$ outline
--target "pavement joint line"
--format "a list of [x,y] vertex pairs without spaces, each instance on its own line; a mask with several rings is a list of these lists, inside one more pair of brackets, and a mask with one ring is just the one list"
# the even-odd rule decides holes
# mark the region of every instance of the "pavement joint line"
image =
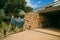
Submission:
[[60,37],[60,36],[53,34],[44,32],[35,30],[31,30],[34,31],[46,34],[58,37]]

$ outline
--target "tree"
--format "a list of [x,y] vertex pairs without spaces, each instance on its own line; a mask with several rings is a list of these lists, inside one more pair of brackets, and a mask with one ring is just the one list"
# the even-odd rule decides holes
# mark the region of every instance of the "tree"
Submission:
[[20,10],[20,12],[16,15],[22,18],[24,18],[25,13],[24,10]]
[[5,12],[8,13],[12,13],[16,15],[20,10],[19,9],[25,10],[24,9],[24,8],[26,4],[25,0],[10,0],[9,2],[11,3],[8,3],[5,7]]
[[0,9],[4,8],[5,4],[5,2],[6,4],[8,0],[0,0]]
[[26,6],[24,10],[25,12],[29,12],[33,11],[33,8],[28,6],[27,7]]
[[28,3],[24,1],[26,0],[0,0],[0,6],[1,4],[0,9],[4,9],[5,10],[5,14],[8,15],[16,15],[20,10],[18,9],[25,10],[23,11],[28,12],[34,10],[30,7],[26,7],[26,3]]
[[5,15],[4,10],[2,9],[0,9],[0,24],[2,21],[2,19]]
[[[8,17],[11,17],[12,15],[17,16],[15,15],[19,14],[20,10],[23,10],[25,12],[29,12],[34,10],[32,8],[28,6],[29,7],[26,7],[26,3],[25,0],[0,0],[0,9],[4,9],[5,15],[6,16],[9,16],[7,17],[6,17],[8,21],[9,18]],[[25,16],[23,15],[19,15],[23,17]]]
[[5,16],[4,9],[0,9],[0,16]]

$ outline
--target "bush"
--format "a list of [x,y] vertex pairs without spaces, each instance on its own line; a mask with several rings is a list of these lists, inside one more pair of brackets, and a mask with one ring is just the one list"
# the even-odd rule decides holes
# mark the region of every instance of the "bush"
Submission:
[[4,22],[1,23],[1,28],[4,29],[4,28],[8,29],[8,25]]

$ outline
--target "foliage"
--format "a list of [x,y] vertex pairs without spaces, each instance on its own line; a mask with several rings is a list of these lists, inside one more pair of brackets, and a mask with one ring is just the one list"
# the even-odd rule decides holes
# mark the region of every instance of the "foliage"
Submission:
[[2,18],[5,14],[3,9],[0,9],[0,24],[2,22]]
[[[23,18],[25,14],[24,12],[29,12],[29,11],[32,11],[32,8],[31,7],[26,7],[26,3],[25,0],[0,0],[0,23],[1,23],[1,28],[2,26],[5,27],[7,25],[6,22],[10,21],[12,15],[16,16],[16,15],[19,16]],[[22,12],[22,14],[19,14],[20,10],[23,10],[24,12]],[[22,15],[22,14],[24,14]],[[2,21],[3,20],[3,22]],[[2,9],[3,9],[3,10]],[[1,11],[2,10],[2,11]],[[2,22],[2,23],[1,22]]]
[[12,19],[9,17],[3,17],[2,19],[4,23],[5,21],[5,23],[10,21]]
[[29,7],[25,7],[24,11],[25,9],[25,12],[29,12],[33,11],[33,8],[28,6]]
[[32,11],[32,8],[30,7],[26,7],[26,3],[25,0],[0,0],[0,9],[4,9],[7,16],[8,15],[12,14],[16,15],[20,10],[18,9],[24,10],[26,12]]
[[0,9],[0,16],[5,16],[5,12],[4,9]]
[[0,9],[4,8],[4,7],[8,0],[0,0]]
[[24,18],[25,12],[23,10],[19,10],[21,11],[15,16],[19,17]]
[[5,27],[7,30],[8,26],[5,22],[2,22],[0,26],[0,28],[4,29]]

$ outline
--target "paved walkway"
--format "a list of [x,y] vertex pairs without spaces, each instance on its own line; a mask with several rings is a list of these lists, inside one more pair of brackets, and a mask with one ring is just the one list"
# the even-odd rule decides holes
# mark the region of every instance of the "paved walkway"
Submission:
[[55,31],[57,30],[56,29],[52,29],[54,30],[50,29],[49,30],[47,29],[36,29],[32,30],[34,31],[47,34],[50,35],[60,37],[60,30]]
[[44,33],[43,30],[41,33],[39,29],[34,30],[36,31],[28,30],[18,33],[8,36],[9,37],[4,38],[4,40],[60,40],[60,37],[58,36],[56,36]]

